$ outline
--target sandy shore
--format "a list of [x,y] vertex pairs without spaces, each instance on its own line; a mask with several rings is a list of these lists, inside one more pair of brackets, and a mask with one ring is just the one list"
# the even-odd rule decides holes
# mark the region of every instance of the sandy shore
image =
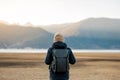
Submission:
[[[94,53],[75,53],[75,56],[77,60],[77,63],[75,65],[71,65],[70,72],[70,80],[120,80],[120,53],[104,53],[100,54]],[[0,80],[49,80],[49,75],[48,66],[44,64],[45,55],[47,55],[43,53],[43,54],[30,53],[28,54],[22,53],[18,54],[14,53],[9,54],[5,53],[0,53]]]

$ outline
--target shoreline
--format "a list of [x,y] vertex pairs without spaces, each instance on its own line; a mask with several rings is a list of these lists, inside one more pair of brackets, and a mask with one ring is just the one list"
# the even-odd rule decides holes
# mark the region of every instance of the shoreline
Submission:
[[[47,53],[47,49],[0,49],[0,53]],[[76,49],[72,49],[73,53],[120,53],[120,50],[84,50]]]

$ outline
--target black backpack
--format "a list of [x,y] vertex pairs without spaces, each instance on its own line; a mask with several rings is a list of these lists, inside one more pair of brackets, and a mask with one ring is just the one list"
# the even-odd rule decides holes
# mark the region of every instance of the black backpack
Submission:
[[61,72],[65,72],[69,71],[69,56],[68,49],[53,49],[52,53],[53,59],[52,64],[52,68],[53,72],[57,73],[56,72],[58,73]]

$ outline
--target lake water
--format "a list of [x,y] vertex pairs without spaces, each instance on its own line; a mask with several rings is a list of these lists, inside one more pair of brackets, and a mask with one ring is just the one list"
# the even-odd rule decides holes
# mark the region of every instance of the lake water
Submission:
[[[0,53],[47,53],[47,49],[0,49]],[[106,53],[110,52],[108,53],[114,53],[112,52],[116,53],[120,53],[120,50],[84,50],[76,49],[71,50],[74,52],[79,52],[86,53],[90,52],[88,53],[97,53],[95,52],[100,53],[98,52],[102,53],[102,52]]]

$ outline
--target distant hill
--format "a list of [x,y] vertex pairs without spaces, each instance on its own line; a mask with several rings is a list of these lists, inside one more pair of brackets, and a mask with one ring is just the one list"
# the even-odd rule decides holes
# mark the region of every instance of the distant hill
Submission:
[[[116,39],[116,38],[120,39],[120,34],[119,36],[120,30],[120,20],[118,19],[101,18],[90,18],[85,20],[72,24],[74,25],[72,26],[70,26],[70,27],[60,31],[61,32],[66,36],[75,36],[88,37],[107,38],[107,39],[109,38]],[[71,33],[72,31],[72,35]]]
[[[64,35],[68,36],[67,40],[65,40],[69,42],[68,43],[71,47],[73,46],[77,46],[73,48],[89,49],[120,49],[120,34],[119,36],[120,32],[120,21],[119,19],[115,19],[101,18],[90,18],[85,20],[84,20],[80,22],[76,23],[75,27],[73,26],[72,25],[71,29],[69,28],[69,30],[68,29],[62,31],[62,33],[66,33]],[[72,35],[71,35],[68,33],[65,32],[71,32],[69,31],[70,30],[72,30],[71,33],[72,31]],[[73,43],[75,44],[70,43],[71,41],[75,41]]]
[[66,41],[70,47],[80,49],[120,49],[120,19],[116,19],[104,18],[89,18],[75,23],[65,24],[57,25],[60,26],[65,26],[65,28],[61,30],[58,31],[66,37]]
[[51,39],[52,34],[48,32],[41,28],[28,27],[17,25],[10,25],[2,24],[1,22],[0,26],[1,24],[0,29],[0,48],[45,48],[49,46],[50,46],[51,42],[52,42]]
[[12,25],[8,24],[5,22],[0,22],[0,48],[46,48],[50,47],[53,41],[53,33],[57,32],[61,33],[65,36],[65,40],[69,47],[76,49],[120,49],[120,19],[101,18],[100,18],[90,18],[74,23],[58,24],[45,26],[33,27],[33,25],[30,25],[29,27],[17,25],[17,24]]

